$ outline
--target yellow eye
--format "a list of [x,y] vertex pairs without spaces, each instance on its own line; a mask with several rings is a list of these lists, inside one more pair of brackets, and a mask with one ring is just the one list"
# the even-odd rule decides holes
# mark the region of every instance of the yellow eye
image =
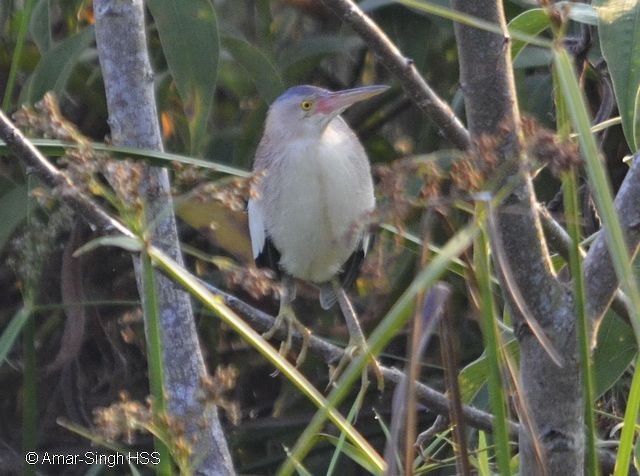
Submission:
[[313,104],[311,101],[305,100],[306,101],[302,101],[300,105],[301,109],[305,111],[309,111],[311,108]]

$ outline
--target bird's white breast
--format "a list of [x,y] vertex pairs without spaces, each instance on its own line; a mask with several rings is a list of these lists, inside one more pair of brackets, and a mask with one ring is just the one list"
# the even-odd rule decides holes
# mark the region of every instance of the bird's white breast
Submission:
[[277,169],[267,172],[265,187],[269,188],[270,199],[263,206],[266,231],[281,254],[280,265],[290,274],[298,278],[319,282],[327,281],[337,273],[353,251],[362,235],[363,221],[367,213],[374,208],[375,202],[368,162],[361,147],[356,138],[345,130],[345,125],[331,123],[321,137],[291,140],[283,152],[283,160],[279,161]]

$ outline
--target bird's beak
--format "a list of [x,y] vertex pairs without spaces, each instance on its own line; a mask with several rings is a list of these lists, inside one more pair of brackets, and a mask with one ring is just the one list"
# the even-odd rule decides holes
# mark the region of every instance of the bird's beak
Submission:
[[355,103],[370,98],[387,90],[390,86],[382,85],[373,85],[340,91],[327,93],[318,99],[316,111],[329,116],[333,117],[341,113],[346,109]]

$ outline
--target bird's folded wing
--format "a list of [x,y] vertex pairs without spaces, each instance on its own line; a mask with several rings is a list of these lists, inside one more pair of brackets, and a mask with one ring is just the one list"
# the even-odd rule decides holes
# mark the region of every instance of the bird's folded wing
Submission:
[[264,248],[266,239],[265,229],[263,215],[260,204],[254,200],[249,200],[248,205],[248,216],[250,236],[251,237],[252,251],[254,259],[258,257]]

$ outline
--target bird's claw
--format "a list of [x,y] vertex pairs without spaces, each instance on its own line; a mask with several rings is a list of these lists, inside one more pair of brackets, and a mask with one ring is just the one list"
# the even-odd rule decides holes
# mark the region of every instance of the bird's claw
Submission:
[[[344,370],[347,365],[357,355],[361,353],[366,353],[368,357],[367,367],[372,369],[376,377],[378,389],[381,393],[384,389],[384,379],[378,361],[368,348],[366,341],[360,342],[356,342],[350,341],[345,350],[339,362],[334,368],[330,370],[330,377],[327,389],[335,385],[335,383]],[[369,384],[368,373],[368,368],[362,370],[361,385],[365,389]]]
[[276,332],[282,325],[285,320],[287,324],[287,334],[286,339],[282,341],[278,353],[284,357],[288,355],[293,345],[292,338],[296,329],[302,336],[302,345],[299,353],[296,359],[296,367],[300,367],[306,358],[309,338],[311,333],[296,317],[292,309],[287,306],[279,312],[272,326],[269,330],[262,334],[262,337],[268,340],[271,339]]

